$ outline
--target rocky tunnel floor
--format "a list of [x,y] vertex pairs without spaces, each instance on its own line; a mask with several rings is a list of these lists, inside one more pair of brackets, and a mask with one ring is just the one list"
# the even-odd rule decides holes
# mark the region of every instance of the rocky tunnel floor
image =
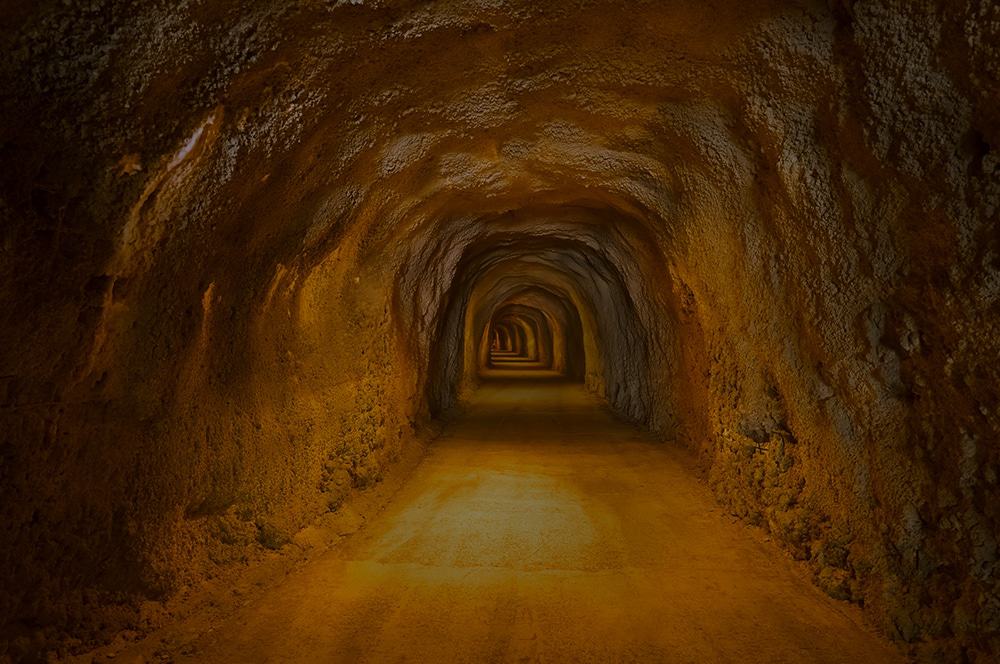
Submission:
[[383,512],[342,545],[323,554],[227,618],[194,628],[188,641],[175,640],[167,650],[155,635],[129,651],[118,653],[117,661],[245,662],[249,653],[259,662],[456,661],[901,662],[895,649],[863,625],[859,608],[823,595],[787,556],[758,532],[729,518],[714,502],[687,453],[675,446],[658,444],[647,433],[621,421],[581,386],[544,371],[493,372],[462,415],[449,426]]

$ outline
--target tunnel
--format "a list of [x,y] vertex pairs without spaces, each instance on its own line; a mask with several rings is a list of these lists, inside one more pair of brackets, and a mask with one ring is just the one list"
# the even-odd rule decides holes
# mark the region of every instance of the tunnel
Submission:
[[0,141],[0,662],[383,662],[996,662],[1000,654],[1000,7],[993,0],[492,0],[258,0],[36,2],[3,2]]

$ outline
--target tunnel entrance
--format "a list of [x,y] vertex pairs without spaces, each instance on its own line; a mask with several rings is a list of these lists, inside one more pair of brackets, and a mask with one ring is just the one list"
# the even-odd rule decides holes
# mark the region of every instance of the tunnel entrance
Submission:
[[[453,251],[451,260],[439,265],[430,260],[440,251],[434,236],[414,231],[415,254],[424,257],[399,275],[398,292],[412,313],[417,329],[438,312],[432,332],[417,349],[427,357],[428,372],[420,380],[426,387],[427,412],[431,418],[451,412],[497,371],[541,371],[585,384],[586,390],[605,399],[623,418],[656,427],[651,407],[650,352],[673,354],[673,338],[661,339],[655,348],[650,346],[652,326],[672,318],[659,306],[639,306],[652,300],[653,286],[642,279],[640,260],[660,260],[647,233],[630,217],[597,201],[576,201],[570,205],[535,204],[484,218],[476,224],[483,234],[476,236],[465,226],[460,235],[468,240]],[[437,290],[442,283],[451,283],[446,291]],[[417,295],[409,305],[408,292]],[[670,281],[664,276],[657,289]]]
[[488,339],[490,346],[487,358],[487,367],[491,369],[551,369],[553,361],[553,344],[552,331],[547,317],[543,311],[533,307],[510,305],[498,312],[491,321]]
[[477,375],[479,379],[502,378],[561,378],[582,383],[586,363],[583,340],[583,331],[579,315],[572,303],[538,286],[525,285],[511,293],[498,305],[494,307],[479,342]]

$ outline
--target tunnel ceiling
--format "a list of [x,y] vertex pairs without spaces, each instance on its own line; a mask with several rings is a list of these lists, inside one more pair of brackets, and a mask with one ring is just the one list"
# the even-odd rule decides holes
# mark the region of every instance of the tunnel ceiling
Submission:
[[0,614],[9,625],[44,620],[92,638],[128,620],[80,610],[83,593],[101,605],[170,595],[238,559],[244,547],[278,548],[299,528],[374,482],[474,386],[481,336],[495,310],[512,303],[541,308],[575,331],[581,379],[622,415],[697,453],[717,498],[733,513],[770,531],[831,595],[863,603],[870,617],[891,636],[942,653],[989,651],[1000,633],[997,555],[998,372],[1000,349],[1000,183],[996,145],[1000,144],[1000,9],[989,3],[885,0],[849,2],[406,2],[348,1],[131,3],[108,0],[90,3],[8,3],[0,139],[3,231],[0,369],[5,580]]

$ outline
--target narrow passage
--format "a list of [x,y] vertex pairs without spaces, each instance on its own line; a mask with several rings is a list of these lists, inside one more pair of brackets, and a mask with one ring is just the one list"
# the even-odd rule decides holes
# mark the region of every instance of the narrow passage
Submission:
[[544,371],[521,372],[531,380],[503,378],[495,370],[462,418],[452,424],[383,513],[344,545],[300,570],[187,649],[199,661],[224,662],[264,661],[273,662],[484,662],[488,661],[609,662],[899,662],[896,651],[861,624],[858,608],[828,598],[810,584],[789,559],[758,532],[730,520],[714,502],[685,453],[619,421],[578,384],[565,382]]

